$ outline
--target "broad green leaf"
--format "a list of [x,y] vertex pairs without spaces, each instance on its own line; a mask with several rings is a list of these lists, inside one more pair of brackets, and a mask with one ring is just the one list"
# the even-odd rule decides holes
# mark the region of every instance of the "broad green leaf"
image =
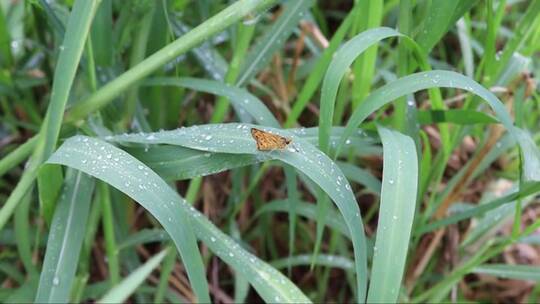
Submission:
[[[81,136],[77,136],[66,140],[48,162],[69,166],[85,172],[102,180],[128,195],[150,212],[160,223],[175,243],[181,255],[194,289],[204,289],[206,285],[205,272],[196,243],[187,235],[192,229],[198,238],[202,241],[218,256],[233,268],[240,275],[245,277],[266,301],[303,302],[309,301],[296,286],[276,270],[246,251],[234,241],[218,229],[200,213],[186,202],[155,173],[143,164],[125,152],[107,143],[97,139]],[[140,139],[147,140],[148,135],[143,134]],[[189,248],[190,243],[194,245]]]
[[[402,37],[404,43],[412,48],[418,55],[419,51],[414,42],[409,38],[390,28],[381,27],[362,32],[346,43],[336,52],[325,75],[321,91],[320,105],[319,132],[319,147],[324,153],[329,153],[329,136],[335,109],[335,102],[340,83],[348,69],[357,57],[359,56],[371,46],[386,38],[395,37]],[[425,68],[425,63],[420,64]]]
[[43,267],[40,278],[37,294],[35,300],[38,303],[63,302],[69,302],[70,298],[70,294],[79,258],[79,255],[86,230],[86,222],[88,218],[91,197],[94,185],[94,180],[82,172],[73,170],[69,170],[67,175],[65,184],[56,209],[51,226],[44,259]]
[[245,154],[210,153],[178,146],[171,146],[165,145],[163,146],[141,147],[135,147],[127,149],[128,152],[143,162],[162,177],[167,180],[180,180],[213,174],[238,167],[250,165],[259,162],[253,155]]
[[383,145],[384,164],[380,206],[376,240],[374,248],[374,254],[369,293],[367,301],[371,303],[390,303],[397,302],[406,261],[417,199],[419,169],[418,164],[418,158],[415,143],[411,138],[396,131],[394,131],[379,126],[379,132]]
[[[249,165],[259,162],[256,156],[252,154],[243,154],[211,153],[177,146],[161,145],[154,146],[134,147],[128,147],[126,150],[132,155],[144,163],[166,180],[181,180],[218,173],[226,170]],[[340,163],[340,167],[349,180],[364,184],[368,189],[377,193],[380,188],[380,183],[370,173],[358,168],[350,168],[348,164]],[[352,136],[348,145],[351,149],[355,149],[357,155],[366,155],[379,154],[380,147],[374,145],[373,140],[364,133],[358,134]],[[317,144],[317,128],[303,128],[301,129],[292,129],[289,131],[315,145]],[[336,143],[342,133],[343,128],[336,127],[332,129],[331,140],[332,144]]]
[[[106,138],[121,143],[160,144],[178,145],[198,150],[221,153],[242,154],[253,154],[261,161],[276,159],[293,166],[312,180],[330,196],[339,209],[351,233],[354,250],[356,267],[359,301],[363,301],[366,293],[367,264],[365,236],[358,206],[349,184],[337,165],[333,162],[323,153],[304,140],[290,132],[261,126],[246,124],[229,123],[223,124],[196,126],[169,131],[144,134],[127,134]],[[250,128],[256,128],[292,139],[291,143],[285,150],[258,151],[255,142],[250,133]]]
[[[156,217],[172,237],[182,257],[191,283],[199,301],[209,300],[207,283],[204,268],[188,216],[182,208],[176,212],[171,211],[179,197],[170,187],[165,184],[161,178],[142,163],[118,149],[108,144],[92,138],[80,136],[70,138],[68,145],[64,144],[47,162],[68,165],[101,179],[132,197],[142,205],[152,214]],[[110,174],[113,170],[118,174]]]
[[389,83],[375,91],[354,111],[336,148],[338,152],[345,142],[349,135],[354,133],[355,129],[372,113],[383,106],[402,96],[416,92],[423,89],[438,87],[459,88],[468,91],[477,95],[486,101],[494,112],[496,117],[519,144],[522,149],[524,162],[523,169],[523,176],[525,181],[535,181],[540,180],[540,153],[531,137],[524,131],[514,126],[511,118],[502,102],[491,92],[470,78],[454,72],[437,70],[417,73],[406,76]]

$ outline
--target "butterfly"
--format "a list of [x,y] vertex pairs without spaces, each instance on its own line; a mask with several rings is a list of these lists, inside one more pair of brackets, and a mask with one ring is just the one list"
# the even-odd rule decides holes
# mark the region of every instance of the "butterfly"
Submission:
[[251,132],[252,136],[255,140],[257,145],[257,149],[261,151],[268,151],[272,150],[283,149],[293,141],[291,139],[287,138],[277,135],[261,130],[255,128],[251,128]]

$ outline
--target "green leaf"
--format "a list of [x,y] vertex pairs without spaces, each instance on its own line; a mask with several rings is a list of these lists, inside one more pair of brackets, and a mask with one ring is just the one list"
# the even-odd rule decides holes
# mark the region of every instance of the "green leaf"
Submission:
[[[349,271],[354,271],[354,262],[349,259],[345,257],[332,255],[320,254],[315,258],[314,262],[316,265],[336,268],[340,268]],[[312,259],[312,255],[298,255],[272,261],[271,265],[277,268],[284,268],[290,266],[300,266],[309,265],[313,262]]]
[[454,12],[460,1],[460,0],[453,1],[441,0],[432,0],[429,9],[428,13],[423,23],[422,28],[419,32],[419,34],[416,39],[421,47],[422,47],[427,53],[446,32],[453,20],[453,15],[448,12]]
[[379,28],[366,31],[356,36],[343,45],[335,54],[324,77],[323,84],[321,91],[320,113],[319,124],[319,146],[322,151],[328,153],[329,147],[329,135],[334,114],[335,102],[339,86],[347,70],[358,56],[372,45],[386,38],[390,37],[401,36],[399,32],[389,28]]
[[475,267],[472,271],[474,273],[487,274],[506,279],[510,279],[523,280],[529,281],[540,282],[540,267],[537,267],[529,265],[519,265],[497,264],[486,264]]
[[38,182],[39,197],[40,207],[44,218],[47,224],[50,225],[52,220],[57,200],[61,190],[63,181],[63,176],[61,168],[58,166],[43,166],[38,172],[37,182]]
[[92,138],[80,136],[76,136],[69,140],[47,162],[71,166],[103,180],[116,188],[121,190],[136,200],[160,221],[163,226],[171,235],[182,257],[193,288],[199,300],[204,301],[209,300],[207,283],[203,263],[191,227],[191,223],[183,208],[176,212],[170,212],[180,198],[161,178],[142,163],[118,149],[108,144]]
[[[218,229],[200,213],[187,203],[156,174],[140,162],[125,152],[107,143],[97,139],[81,136],[77,136],[66,140],[63,144],[51,158],[48,162],[74,167],[106,182],[131,197],[151,213],[160,223],[176,244],[188,273],[192,285],[195,290],[203,289],[206,285],[205,271],[195,242],[185,235],[193,229],[194,233],[217,255],[228,264],[240,275],[245,277],[266,301],[305,302],[309,301],[295,285],[277,271],[246,251],[234,241]],[[141,140],[154,140],[147,139],[149,135],[140,134]]]
[[94,186],[94,180],[82,172],[73,170],[69,170],[60,200],[56,209],[50,230],[44,261],[35,302],[39,303],[62,302],[69,302],[70,298],[70,294],[79,258],[79,255],[86,230],[86,222],[88,218],[91,197]]
[[338,165],[345,175],[349,180],[365,186],[367,190],[375,194],[380,195],[381,189],[381,182],[367,170],[363,169],[351,164],[343,162],[338,162]]
[[250,165],[259,162],[253,155],[245,154],[210,153],[178,146],[166,146],[136,147],[126,149],[128,152],[143,162],[163,178],[167,180],[180,180],[192,178],[199,176],[204,176],[217,173],[234,168]]
[[313,68],[298,95],[298,96],[284,125],[286,127],[292,126],[297,120],[301,113],[315,93],[323,77],[325,71],[328,67],[332,58],[332,56],[340,45],[349,29],[356,13],[360,7],[360,5],[356,5],[354,9],[349,13],[347,17],[340,25],[331,39],[328,46],[324,51]]
[[496,117],[505,127],[521,147],[524,160],[523,164],[523,176],[525,181],[540,181],[540,152],[529,134],[522,130],[514,126],[511,118],[502,102],[491,92],[473,80],[458,73],[447,71],[441,71],[437,70],[412,74],[393,81],[373,92],[359,107],[355,109],[348,122],[339,143],[336,148],[338,153],[345,142],[349,135],[354,133],[355,129],[359,125],[372,113],[383,106],[402,96],[416,92],[423,89],[438,87],[457,88],[468,91],[477,95],[486,101],[492,109]]
[[423,110],[417,112],[418,118],[419,123],[424,125],[429,124],[447,123],[451,123],[461,125],[486,124],[498,123],[498,120],[490,115],[485,113],[472,110],[460,110],[452,109],[450,110]]
[[312,0],[287,1],[283,8],[283,12],[275,23],[258,40],[255,46],[246,54],[245,65],[241,68],[240,76],[237,81],[237,86],[244,86],[255,76],[258,71],[267,66],[274,53],[278,50],[282,48],[288,38],[296,28],[299,22],[312,4]]
[[168,250],[164,250],[151,258],[143,265],[138,268],[116,286],[107,292],[97,303],[121,303],[126,301],[129,297],[137,288],[141,284],[142,284],[151,273],[161,262],[166,255]]
[[240,0],[232,4],[173,42],[154,53],[149,57],[104,86],[93,94],[80,102],[69,111],[66,115],[66,121],[75,121],[83,118],[109,103],[131,86],[172,60],[196,46],[215,34],[219,33],[229,26],[240,20],[247,15],[269,7],[276,1],[274,0]]
[[129,247],[148,243],[157,242],[162,242],[170,239],[166,231],[162,229],[143,229],[129,236],[120,243],[118,245],[118,251]]
[[67,30],[60,48],[60,54],[56,65],[53,82],[50,101],[45,118],[40,130],[38,142],[31,158],[28,166],[19,182],[0,211],[0,231],[11,216],[15,208],[25,194],[30,190],[34,183],[39,166],[46,160],[55,149],[60,130],[67,101],[82,53],[90,27],[91,22],[99,1],[95,0],[79,0],[75,2],[69,20]]
[[396,131],[392,131],[379,126],[379,132],[383,145],[384,164],[383,171],[383,179],[381,193],[381,202],[374,253],[372,272],[368,297],[368,303],[391,303],[397,301],[405,266],[415,211],[418,187],[418,158],[415,143],[411,138]]
[[[276,159],[293,166],[311,179],[329,195],[338,207],[351,233],[355,257],[359,302],[364,300],[366,292],[367,265],[365,235],[361,222],[360,211],[348,182],[337,165],[319,150],[292,132],[254,125],[246,124],[228,123],[230,124],[220,124],[196,126],[169,131],[144,134],[132,134],[118,135],[107,139],[122,143],[159,144],[165,144],[178,145],[198,150],[221,153],[242,154],[253,154],[261,161]],[[250,134],[250,129],[254,127],[292,139],[292,143],[284,150],[261,151],[257,150],[255,141]]]

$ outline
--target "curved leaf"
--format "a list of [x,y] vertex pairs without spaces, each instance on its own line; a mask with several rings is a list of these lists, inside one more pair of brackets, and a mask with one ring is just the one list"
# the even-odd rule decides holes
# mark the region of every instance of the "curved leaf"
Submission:
[[[355,257],[359,302],[364,301],[367,285],[367,265],[365,233],[361,221],[360,211],[350,185],[337,165],[322,152],[301,138],[288,131],[248,124],[229,123],[231,124],[221,124],[197,126],[170,131],[142,134],[125,134],[106,138],[117,142],[149,144],[165,144],[178,145],[198,150],[222,153],[245,154],[254,154],[261,161],[276,159],[293,166],[311,179],[329,195],[338,207],[351,233]],[[250,128],[257,128],[292,139],[292,143],[284,150],[262,151],[257,150],[256,143],[250,133]]]
[[[410,46],[419,54],[419,50],[415,43],[409,38],[390,28],[381,27],[362,32],[346,43],[336,52],[324,78],[321,93],[319,128],[319,147],[323,152],[328,153],[329,145],[329,134],[334,114],[335,102],[340,83],[349,67],[353,63],[356,58],[372,45],[386,38],[395,37],[404,37],[403,42]],[[422,67],[426,67],[425,63],[421,63]]]
[[540,180],[540,153],[530,136],[522,130],[514,126],[511,118],[501,101],[491,92],[473,80],[456,72],[436,70],[436,71],[421,72],[409,75],[396,80],[374,91],[353,113],[346,126],[346,128],[337,146],[337,152],[344,145],[349,135],[353,134],[356,128],[372,113],[383,106],[402,96],[416,92],[423,89],[439,87],[456,88],[462,89],[468,91],[477,95],[486,101],[495,113],[496,117],[506,128],[519,144],[523,150],[524,164],[523,176],[526,181],[536,181]]
[[[169,234],[177,246],[189,275],[190,281],[194,288],[203,289],[206,284],[205,273],[195,240],[192,240],[188,233],[192,231],[217,255],[251,283],[264,300],[271,302],[278,301],[291,302],[310,302],[299,289],[285,277],[274,269],[245,250],[229,237],[223,233],[194,208],[187,203],[156,174],[143,164],[125,152],[109,144],[98,139],[82,136],[76,136],[66,140],[62,146],[52,156],[49,162],[69,166],[87,173],[108,183],[129,196],[139,203],[155,217]],[[203,297],[202,302],[210,302]],[[186,247],[191,244],[195,246]]]
[[368,296],[368,303],[391,303],[397,301],[405,266],[415,211],[417,197],[419,168],[418,167],[418,158],[414,141],[409,137],[379,126],[379,132],[383,143],[384,155],[383,180],[381,194],[381,203],[377,228],[377,235],[374,249],[373,268]]
[[177,194],[155,173],[148,169],[145,165],[119,149],[109,144],[93,138],[81,136],[76,136],[67,140],[53,155],[47,162],[67,165],[87,173],[103,180],[136,200],[155,217],[170,234],[178,249],[184,262],[190,281],[197,296],[200,301],[209,301],[208,288],[204,267],[191,226],[189,218],[183,209],[176,210],[175,205],[179,198]]

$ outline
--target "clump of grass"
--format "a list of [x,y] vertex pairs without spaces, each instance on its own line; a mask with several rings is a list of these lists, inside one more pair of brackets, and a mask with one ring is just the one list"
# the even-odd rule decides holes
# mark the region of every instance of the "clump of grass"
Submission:
[[[0,301],[5,302],[256,302],[362,302],[537,301],[539,296],[538,195],[540,191],[539,96],[536,81],[540,35],[540,1],[384,1],[333,2],[256,0],[222,1],[150,1],[76,0],[72,1],[5,2],[0,7],[1,198],[0,213]],[[251,133],[252,127],[288,139],[287,144],[268,150],[259,150]]]

